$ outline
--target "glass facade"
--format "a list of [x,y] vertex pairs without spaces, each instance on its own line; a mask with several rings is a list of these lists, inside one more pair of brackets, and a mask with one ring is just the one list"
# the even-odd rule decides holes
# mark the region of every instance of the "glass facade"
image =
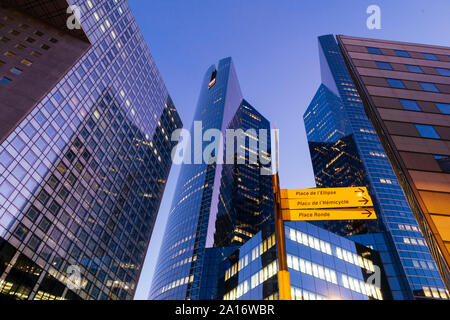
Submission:
[[[193,163],[184,163],[181,170],[168,221],[149,297],[151,299],[216,299],[223,288],[217,283],[218,271],[217,267],[228,251],[252,238],[264,224],[268,223],[273,217],[272,177],[265,171],[270,170],[270,123],[259,112],[243,99],[231,58],[220,60],[217,69],[214,65],[209,68],[204,78],[190,136],[195,138],[198,133],[195,128],[201,127],[206,136],[206,130],[211,129],[221,130],[223,137],[227,137],[227,132],[233,131],[233,147],[226,144],[231,142],[224,138],[225,151],[223,155],[225,160],[230,153],[231,158],[224,162],[220,161],[208,164],[204,158],[203,164],[195,163],[196,156],[205,156],[205,147],[198,151],[193,144]],[[263,148],[261,134],[263,134],[267,148]],[[206,154],[207,157],[218,158],[219,154]]]
[[[144,40],[125,1],[113,0],[109,1],[71,1],[82,9],[82,24],[93,45],[86,54],[33,110],[0,146],[0,260],[0,294],[4,297],[20,299],[132,299],[140,273],[171,165],[171,152],[176,142],[170,140],[172,132],[182,124]],[[75,267],[79,272],[79,281],[75,287],[66,286]]]
[[[380,258],[377,252],[357,243],[306,222],[286,222],[284,227],[285,233],[288,270],[290,276],[291,296],[292,300],[333,300],[344,299],[349,300],[390,299],[391,295],[383,269],[380,269],[379,285],[372,284],[368,277],[375,272],[375,266],[380,264]],[[227,266],[222,276],[224,283],[224,293],[222,297],[225,300],[278,300],[278,267],[275,234],[270,228],[265,228],[223,261]]]
[[222,272],[220,275],[219,282],[223,287],[217,298],[227,300],[261,300],[265,299],[278,300],[278,273],[277,250],[275,236],[274,224],[266,226],[246,243],[238,248],[235,252],[224,259],[222,263],[225,267],[221,267]]
[[[378,218],[377,223],[361,222],[357,231],[352,225],[346,228],[338,227],[333,223],[325,223],[324,226],[364,245],[379,251],[391,291],[394,299],[408,299],[429,297],[440,298],[447,298],[448,296],[439,273],[398,182],[388,159],[372,125],[365,112],[362,102],[354,85],[334,36],[329,35],[319,37],[320,57],[323,87],[319,88],[318,93],[306,111],[304,117],[318,187],[335,187],[335,179],[327,172],[341,172],[343,177],[348,176],[348,183],[342,183],[338,186],[354,186],[362,182],[368,189],[373,199]],[[353,157],[353,163],[361,163],[357,167],[340,159],[345,155],[328,146],[349,139],[354,147],[345,157]],[[317,149],[322,143],[329,148]],[[372,53],[378,53],[373,50],[367,50]],[[328,92],[325,96],[321,91]],[[334,152],[337,157],[332,157]],[[339,103],[335,103],[338,98]]]

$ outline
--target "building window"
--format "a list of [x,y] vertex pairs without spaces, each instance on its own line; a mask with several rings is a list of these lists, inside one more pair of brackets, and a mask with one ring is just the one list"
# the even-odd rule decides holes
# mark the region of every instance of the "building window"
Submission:
[[51,47],[45,44],[44,44],[40,47],[45,50],[49,50],[50,48]]
[[390,63],[386,62],[376,62],[377,67],[380,69],[389,70],[393,70],[393,69]]
[[395,50],[395,54],[400,57],[405,57],[409,58],[411,57],[407,51],[401,50]]
[[0,42],[1,41],[5,43],[9,42],[11,40],[8,38],[3,36],[0,38]]
[[13,67],[15,68],[10,69],[10,72],[16,75],[19,75],[24,71],[20,69]]
[[35,57],[39,57],[38,58],[43,55],[41,53],[36,51],[32,51],[31,55]]
[[407,69],[411,72],[418,73],[424,73],[420,66],[412,65],[406,65]]
[[439,61],[439,60],[434,54],[428,53],[422,53],[423,57],[429,60]]
[[15,53],[8,51],[3,54],[6,56],[12,58],[13,58],[17,55]]
[[6,77],[2,77],[1,79],[0,77],[0,83],[7,84],[9,84],[12,80]]
[[437,71],[440,75],[445,76],[450,76],[450,69],[442,68],[436,68]]
[[28,37],[27,36],[26,41],[30,43],[34,43],[36,40],[30,37]]
[[399,99],[400,102],[403,108],[403,109],[413,111],[422,111],[420,107],[417,102],[413,100]]
[[368,53],[382,55],[382,53],[380,49],[378,48],[370,47],[366,47],[366,48],[368,52]]
[[14,47],[20,50],[22,50],[26,49],[26,46],[25,46],[21,44],[18,44]]
[[15,36],[21,35],[20,34],[20,32],[16,30],[11,30],[9,33]]
[[22,64],[27,66],[31,66],[33,62],[27,59],[23,59],[21,62]]
[[440,103],[435,103],[436,107],[440,110],[441,113],[446,114],[450,114],[450,104]]
[[440,92],[438,88],[437,88],[435,84],[426,82],[419,82],[420,85],[424,91],[433,92]]
[[58,40],[54,38],[50,38],[49,41],[53,43],[57,43],[58,41]]
[[38,31],[35,32],[35,36],[36,35],[40,37],[44,35],[44,33],[38,30]]
[[0,67],[6,64],[5,63],[5,62],[0,60]]
[[402,81],[397,79],[386,79],[386,80],[391,88],[399,88],[404,89],[406,88]]
[[450,158],[449,156],[435,155],[434,154],[434,158],[438,163],[441,169],[446,173],[450,173]]
[[438,133],[436,131],[433,126],[430,125],[414,124],[419,133],[421,137],[427,138],[440,139],[440,137]]

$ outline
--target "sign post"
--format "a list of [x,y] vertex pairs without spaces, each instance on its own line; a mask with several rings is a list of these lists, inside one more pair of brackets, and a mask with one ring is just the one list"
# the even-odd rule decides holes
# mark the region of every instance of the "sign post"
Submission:
[[284,226],[284,221],[307,221],[330,220],[368,220],[377,219],[375,212],[373,208],[373,203],[366,187],[330,188],[302,189],[280,189],[279,177],[277,173],[272,176],[273,183],[274,203],[274,209],[276,229],[276,235],[278,262],[278,279],[280,300],[291,300],[291,295],[290,278],[287,263],[287,259]]
[[275,172],[272,176],[275,223],[275,228],[278,263],[278,276],[279,296],[280,300],[291,300],[291,295],[290,278],[287,263],[287,259],[284,224],[284,221],[306,221],[329,220],[360,220],[377,219],[375,212],[373,208],[373,203],[366,187],[317,188],[301,189],[280,189],[278,161],[278,137],[276,123],[275,124]]
[[275,215],[276,235],[277,251],[278,261],[278,276],[279,296],[280,300],[291,300],[290,278],[287,263],[287,256],[286,252],[285,239],[284,224],[283,217],[281,209],[281,201],[279,183],[279,179],[278,172],[272,176],[273,181],[274,197],[274,207]]
[[373,208],[350,208],[346,209],[324,209],[296,210],[282,209],[282,217],[284,221],[308,221],[331,220],[373,220],[377,219],[375,212]]
[[279,298],[281,300],[292,300],[291,295],[290,278],[287,263],[287,258],[285,242],[284,222],[281,207],[281,196],[278,172],[279,163],[278,152],[278,133],[276,123],[275,124],[275,174],[272,175],[274,208],[275,220],[275,231],[277,248],[278,266],[278,276]]

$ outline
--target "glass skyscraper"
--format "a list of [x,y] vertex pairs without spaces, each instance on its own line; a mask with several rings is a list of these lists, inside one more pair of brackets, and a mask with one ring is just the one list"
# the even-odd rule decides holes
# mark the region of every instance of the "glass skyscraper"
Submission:
[[304,120],[311,152],[317,185],[322,187],[366,185],[373,199],[379,221],[371,222],[357,221],[336,223],[328,222],[319,225],[380,252],[381,260],[387,275],[388,282],[394,299],[408,299],[429,297],[431,292],[438,293],[434,297],[448,298],[448,294],[428,248],[421,233],[378,137],[365,112],[363,104],[351,78],[341,52],[333,35],[319,36],[320,63],[323,83],[304,115]]
[[182,126],[181,121],[126,1],[81,1],[70,1],[82,10],[81,24],[93,46],[19,124],[0,146],[0,296],[18,299],[132,299],[140,273],[171,165],[171,152],[175,144],[170,138],[173,131]]
[[[178,181],[149,296],[150,299],[217,299],[217,275],[219,262],[236,246],[245,242],[260,230],[257,229],[273,216],[271,176],[263,174],[265,169],[270,175],[270,139],[266,140],[267,148],[261,152],[259,160],[252,164],[247,161],[251,154],[258,154],[258,148],[262,149],[259,129],[266,129],[266,134],[270,136],[270,123],[247,102],[243,98],[231,58],[225,58],[220,61],[217,67],[212,65],[205,74],[190,136],[194,142],[210,129],[220,130],[225,138],[227,130],[243,130],[244,143],[238,143],[231,148],[234,164],[217,162],[207,163],[209,158],[217,158],[222,155],[214,153],[204,154],[206,142],[197,145],[193,144],[193,163],[183,163]],[[199,163],[198,158],[202,156],[208,158]],[[240,157],[244,159],[243,165],[236,161]],[[252,142],[256,142],[256,150]]]

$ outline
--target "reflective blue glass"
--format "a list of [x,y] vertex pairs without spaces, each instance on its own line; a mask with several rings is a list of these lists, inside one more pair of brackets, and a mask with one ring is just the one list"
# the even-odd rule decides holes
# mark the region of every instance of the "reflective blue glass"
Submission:
[[437,88],[435,84],[426,82],[419,82],[420,86],[422,87],[424,91],[433,92],[440,92],[438,88]]
[[437,60],[439,60],[434,54],[430,53],[422,53],[422,54],[424,57],[425,58],[429,60],[439,61]]
[[448,173],[450,173],[450,156],[434,155],[434,158],[438,163],[443,172]]
[[400,102],[402,106],[405,110],[418,111],[422,111],[420,107],[417,102],[413,100],[399,99]]
[[415,126],[421,136],[427,138],[440,139],[440,137],[433,126],[429,125],[415,124]]
[[[217,296],[217,281],[213,281],[218,273],[217,264],[228,247],[244,243],[253,237],[265,223],[270,222],[273,216],[272,191],[272,181],[261,175],[259,167],[246,164],[208,163],[201,159],[202,150],[197,150],[192,141],[193,159],[182,165],[156,267],[149,298],[154,299],[210,299]],[[239,129],[248,132],[249,129],[270,129],[270,123],[247,102],[243,98],[234,66],[231,58],[226,58],[219,61],[218,66],[213,65],[207,71],[204,77],[191,131],[190,136],[202,135],[197,131],[199,127],[205,131],[211,129],[219,130],[225,138],[227,129]],[[245,146],[241,143],[235,148],[247,150],[242,156],[246,159],[254,148],[245,142]],[[259,134],[248,134],[258,140]],[[242,154],[233,153],[235,160]],[[267,154],[270,158],[270,148]]]
[[377,65],[379,69],[392,70],[393,70],[393,69],[390,63],[386,62],[378,62],[377,60],[376,65]]
[[382,53],[380,49],[378,48],[370,47],[366,47],[368,53],[382,55]]
[[407,69],[411,72],[418,73],[424,73],[420,66],[412,65],[406,65]]
[[[345,238],[305,222],[286,222],[284,228],[287,259],[292,300],[320,300],[347,299],[351,300],[392,299],[384,268],[379,269],[380,288],[375,286],[366,278],[381,264],[380,256],[376,251]],[[219,278],[224,280],[223,287],[218,290],[218,299],[231,300],[251,300],[258,299],[279,300],[278,277],[278,264],[274,228],[262,230],[244,244],[235,248],[235,252],[224,257],[219,268]]]
[[441,113],[446,114],[450,114],[450,104],[440,103],[435,103],[436,107],[440,110]]
[[395,88],[399,88],[404,89],[406,88],[402,81],[403,80],[395,79],[386,79],[390,87]]
[[9,84],[12,80],[6,77],[2,77],[0,80],[0,83],[7,84]]
[[436,69],[440,75],[445,76],[450,76],[450,69],[444,68],[436,68]]
[[[75,0],[70,2],[80,8],[82,16],[82,26],[93,45],[85,54],[0,145],[0,277],[6,281],[0,281],[0,300],[3,295],[19,299],[132,299],[134,294],[171,165],[171,152],[176,143],[170,139],[172,133],[183,125],[143,37],[125,0],[105,0],[93,1]],[[80,271],[81,283],[77,290],[68,289],[65,283],[74,267]],[[56,46],[58,42],[56,31],[51,45]],[[3,266],[10,264],[12,269],[4,272]],[[40,31],[45,34],[50,27]],[[65,41],[72,41],[66,34]],[[107,25],[108,32],[101,31]],[[41,1],[34,1],[38,7]]]
[[397,56],[401,57],[405,57],[409,58],[411,57],[409,53],[407,51],[401,50],[394,50]]
[[9,71],[12,73],[16,75],[20,75],[23,71],[21,69],[15,68],[13,68]]

